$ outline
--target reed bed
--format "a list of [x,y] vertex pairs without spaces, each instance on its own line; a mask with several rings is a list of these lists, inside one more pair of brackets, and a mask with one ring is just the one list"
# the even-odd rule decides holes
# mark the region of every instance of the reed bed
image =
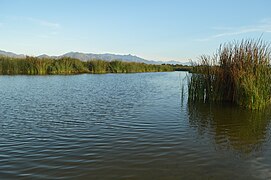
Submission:
[[110,62],[102,60],[92,60],[85,62],[73,58],[63,57],[59,59],[30,57],[28,56],[25,58],[16,58],[6,57],[0,56],[0,75],[15,75],[19,74],[32,75],[60,74],[68,74],[91,73],[126,73],[149,72],[173,71],[172,67],[168,65],[156,65],[140,63],[132,62],[126,62],[115,60]]
[[271,80],[270,57],[270,45],[262,40],[255,40],[243,40],[240,42],[232,42],[221,45],[217,52],[214,56],[201,56],[199,64],[194,64],[193,72],[188,78],[188,99],[190,103],[197,102],[202,102],[206,103],[215,102],[230,102],[249,109],[262,109],[271,103]]

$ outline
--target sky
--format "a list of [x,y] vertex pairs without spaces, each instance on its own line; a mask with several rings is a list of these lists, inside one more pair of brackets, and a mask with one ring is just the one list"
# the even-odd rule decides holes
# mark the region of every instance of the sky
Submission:
[[136,55],[149,60],[156,60],[167,61],[171,60],[182,61],[195,60],[202,54],[211,55],[216,51],[220,44],[246,38],[261,38],[267,41],[271,41],[271,1],[267,0],[167,0],[45,0],[0,0],[0,50],[8,51],[20,54],[24,54],[35,56],[43,54],[54,55],[61,55],[68,52],[128,54]]

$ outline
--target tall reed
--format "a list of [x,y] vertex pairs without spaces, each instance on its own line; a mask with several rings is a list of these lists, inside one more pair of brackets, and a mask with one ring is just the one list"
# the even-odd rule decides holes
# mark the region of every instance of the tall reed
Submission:
[[271,86],[270,51],[269,44],[260,39],[261,40],[243,40],[240,42],[233,42],[221,45],[217,52],[213,57],[207,56],[201,56],[199,63],[195,65],[194,72],[188,77],[188,96],[189,102],[229,102],[251,109],[262,109],[271,102]]
[[172,67],[168,65],[154,65],[142,63],[130,62],[126,62],[115,60],[110,62],[102,60],[93,60],[86,62],[81,61],[77,59],[67,57],[63,57],[59,59],[30,57],[28,56],[24,58],[16,58],[6,57],[0,56],[0,74],[7,75],[23,74],[30,75],[60,74],[67,74],[90,73],[121,73],[144,72],[152,72],[169,71],[173,71]]

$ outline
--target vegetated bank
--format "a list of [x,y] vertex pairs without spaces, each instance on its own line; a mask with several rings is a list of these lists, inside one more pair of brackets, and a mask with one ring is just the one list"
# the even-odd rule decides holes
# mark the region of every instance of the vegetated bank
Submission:
[[111,61],[110,62],[102,60],[92,60],[85,62],[73,58],[65,57],[59,59],[47,58],[42,58],[32,57],[26,56],[26,58],[17,58],[5,57],[1,56],[0,59],[0,75],[38,75],[61,74],[69,74],[92,73],[126,73],[149,72],[154,72],[173,71],[172,67],[168,65],[155,65],[142,63],[130,62],[125,62],[117,60]]
[[199,102],[203,103],[218,102],[228,102],[250,109],[262,109],[271,103],[271,78],[270,57],[271,51],[268,43],[261,40],[255,40],[243,40],[240,42],[232,42],[221,45],[217,52],[213,57],[207,56],[201,56],[199,63],[194,66],[193,73],[188,76],[188,102],[191,103]]
[[193,66],[192,65],[188,65],[174,64],[167,64],[171,66],[172,66],[173,70],[176,71],[187,71],[192,72],[193,68]]

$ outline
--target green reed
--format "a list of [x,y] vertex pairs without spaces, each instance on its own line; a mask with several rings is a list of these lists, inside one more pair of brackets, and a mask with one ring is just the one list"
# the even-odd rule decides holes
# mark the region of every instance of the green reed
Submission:
[[127,73],[146,72],[156,72],[169,71],[173,71],[173,69],[171,66],[167,65],[157,65],[141,63],[133,62],[127,62],[116,60],[112,61],[96,60],[92,60],[87,62],[89,70],[93,73]]
[[234,42],[221,45],[217,52],[213,57],[207,56],[201,56],[199,64],[194,64],[194,73],[191,74],[188,79],[188,96],[189,102],[203,102],[207,103],[212,102],[229,102],[251,109],[262,109],[271,102],[271,80],[270,57],[270,49],[269,44],[261,40],[243,40],[240,42]]
[[68,74],[91,73],[121,73],[144,72],[152,72],[169,71],[173,71],[172,67],[168,65],[154,65],[142,63],[130,62],[126,62],[115,60],[110,62],[102,60],[92,60],[85,62],[81,61],[77,59],[67,57],[63,57],[58,59],[48,58],[44,58],[30,57],[28,56],[24,58],[15,58],[0,56],[0,75],[14,75],[18,74],[33,75],[59,74]]

